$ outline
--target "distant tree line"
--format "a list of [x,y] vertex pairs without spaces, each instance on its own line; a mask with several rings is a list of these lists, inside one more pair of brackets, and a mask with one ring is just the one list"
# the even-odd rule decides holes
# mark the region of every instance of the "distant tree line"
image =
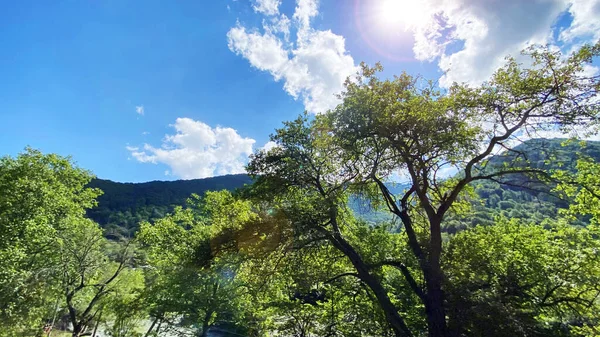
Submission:
[[87,185],[92,188],[97,188],[104,192],[97,198],[98,206],[87,210],[87,216],[105,228],[109,235],[121,235],[132,237],[139,227],[139,223],[143,221],[158,220],[174,210],[174,206],[184,206],[190,195],[194,193],[200,195],[207,191],[222,190],[233,190],[251,182],[250,178],[246,174],[229,175],[203,179],[168,181],[155,181],[143,183],[121,183],[95,178]]

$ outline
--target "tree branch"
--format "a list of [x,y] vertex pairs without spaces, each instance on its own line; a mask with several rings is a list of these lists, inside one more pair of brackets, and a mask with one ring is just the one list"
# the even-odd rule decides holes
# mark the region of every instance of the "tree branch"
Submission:
[[422,288],[418,285],[407,266],[403,263],[399,261],[383,261],[376,264],[369,266],[372,268],[377,268],[383,266],[391,266],[399,269],[407,281],[412,290],[418,295],[421,300],[425,303],[427,302],[427,296],[424,292]]
[[360,279],[360,277],[357,273],[347,272],[338,275],[330,279],[323,282],[324,283],[331,283],[334,281],[343,277],[349,276],[353,276],[359,279]]

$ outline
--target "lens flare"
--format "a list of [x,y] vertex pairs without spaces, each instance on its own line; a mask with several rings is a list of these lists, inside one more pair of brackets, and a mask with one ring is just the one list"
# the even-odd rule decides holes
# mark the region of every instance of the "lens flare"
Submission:
[[419,20],[421,19],[421,8],[418,1],[402,0],[381,0],[375,4],[376,8],[376,15],[380,20],[381,29],[402,29],[406,30],[419,24]]
[[428,10],[425,6],[426,2],[422,0],[355,0],[355,22],[362,38],[369,46],[373,50],[383,57],[396,61],[414,61],[414,57],[412,51],[412,46],[414,42],[413,31],[428,22]]

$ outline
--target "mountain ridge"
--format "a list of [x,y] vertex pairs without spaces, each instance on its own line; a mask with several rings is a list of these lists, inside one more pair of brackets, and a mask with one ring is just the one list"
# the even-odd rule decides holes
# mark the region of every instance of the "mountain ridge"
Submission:
[[167,181],[152,181],[140,183],[126,183],[116,182],[106,179],[93,179],[87,186],[101,189],[104,193],[97,198],[98,206],[87,211],[88,217],[100,224],[108,232],[128,236],[133,235],[141,221],[157,219],[172,211],[175,206],[183,206],[192,193],[203,195],[206,191],[227,189],[234,190],[252,182],[250,177],[245,174],[235,174],[199,179]]
[[[208,191],[225,189],[232,191],[253,182],[247,174],[235,174],[199,179],[165,181],[157,180],[140,183],[128,182],[124,183],[103,179],[93,179],[88,186],[102,189],[104,193],[98,199],[98,207],[88,210],[88,217],[97,222],[110,234],[132,236],[138,228],[139,222],[156,220],[171,212],[175,206],[183,206],[192,193],[201,195]],[[524,177],[517,175],[511,178],[517,187],[490,182],[475,184],[475,190],[485,205],[474,204],[473,212],[466,218],[448,220],[448,233],[463,228],[468,225],[493,223],[493,216],[509,212],[531,217],[538,220],[551,213],[543,208],[560,208],[560,201],[548,199],[545,195],[537,194],[524,188],[527,183]],[[494,165],[501,165],[514,159],[513,155],[524,153],[534,167],[546,169],[557,168],[560,162],[567,170],[573,170],[577,158],[575,154],[579,152],[600,161],[600,142],[588,141],[584,148],[577,142],[571,142],[563,146],[566,139],[539,139],[527,140],[514,148],[515,151],[501,153],[490,158],[489,162]],[[389,214],[371,209],[358,199],[351,201],[351,206],[359,216],[367,221],[376,223],[390,218]],[[401,192],[403,184],[398,183],[397,192]],[[550,163],[547,158],[555,158]]]

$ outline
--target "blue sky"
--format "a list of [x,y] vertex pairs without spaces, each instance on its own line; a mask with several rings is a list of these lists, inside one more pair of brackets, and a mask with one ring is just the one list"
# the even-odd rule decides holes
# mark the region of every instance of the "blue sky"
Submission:
[[0,155],[15,155],[29,145],[47,152],[71,155],[77,163],[102,178],[131,182],[205,177],[242,171],[248,154],[264,146],[273,130],[305,110],[318,113],[336,105],[334,93],[339,91],[343,79],[354,72],[361,60],[371,64],[380,60],[386,68],[384,77],[404,71],[439,80],[442,87],[454,81],[477,83],[488,77],[501,63],[506,54],[515,54],[528,43],[550,43],[567,50],[580,44],[600,38],[600,0],[493,1],[465,0],[425,0],[421,2],[402,0],[297,0],[141,1],[115,0],[32,1],[22,0],[4,4],[0,16]]

